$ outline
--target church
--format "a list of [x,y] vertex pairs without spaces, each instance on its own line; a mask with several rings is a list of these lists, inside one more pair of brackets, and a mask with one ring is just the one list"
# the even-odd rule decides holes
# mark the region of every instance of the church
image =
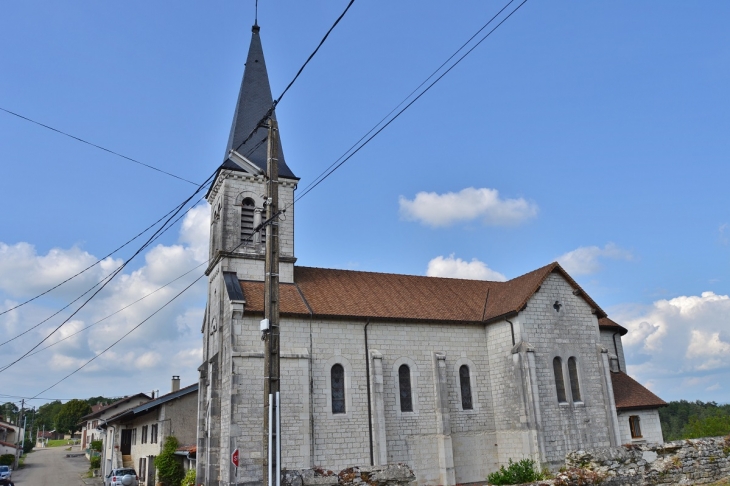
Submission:
[[[282,466],[287,469],[323,468],[335,471],[358,465],[408,464],[414,471],[419,485],[452,485],[482,481],[502,465],[528,457],[543,466],[557,468],[570,450],[663,440],[657,410],[666,403],[627,375],[621,339],[628,331],[608,317],[606,313],[557,262],[504,282],[480,281],[295,266],[293,201],[298,179],[287,164],[279,136],[279,205],[288,208],[280,224],[280,325]],[[273,103],[258,25],[254,28],[224,160],[207,195],[211,213],[207,303],[203,326],[203,361],[199,369],[197,483],[208,486],[262,482],[264,352],[260,326],[264,310],[264,237],[254,233],[265,211],[266,130],[256,125]],[[238,448],[239,469],[231,464],[231,453]],[[254,137],[241,145],[255,128]]]

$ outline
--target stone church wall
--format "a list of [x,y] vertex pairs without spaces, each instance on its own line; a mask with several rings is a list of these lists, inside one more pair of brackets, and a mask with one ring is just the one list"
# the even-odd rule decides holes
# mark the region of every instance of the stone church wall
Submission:
[[[573,289],[562,276],[553,273],[544,282],[541,288],[529,301],[525,310],[521,314],[521,337],[534,347],[535,364],[546,461],[553,464],[561,463],[566,454],[571,450],[611,446],[612,423],[609,419],[612,407],[606,385],[599,344],[598,322],[587,303],[578,295],[574,295]],[[558,403],[555,378],[553,371],[553,360],[556,356],[561,358],[567,399],[567,403]],[[568,360],[571,356],[577,359],[581,401],[572,399]]]

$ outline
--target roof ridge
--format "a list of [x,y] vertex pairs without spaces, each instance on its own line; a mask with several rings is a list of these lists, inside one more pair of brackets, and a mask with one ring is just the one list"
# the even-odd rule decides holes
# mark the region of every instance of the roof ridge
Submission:
[[473,279],[449,277],[407,274],[403,273],[383,272],[364,270],[341,269],[320,267],[316,267],[295,265],[295,270],[298,269],[320,270],[338,272],[346,272],[362,274],[379,275],[384,275],[400,277],[421,278],[436,279],[440,280],[474,282],[481,282],[488,283],[503,284],[510,281],[501,281],[477,279]]

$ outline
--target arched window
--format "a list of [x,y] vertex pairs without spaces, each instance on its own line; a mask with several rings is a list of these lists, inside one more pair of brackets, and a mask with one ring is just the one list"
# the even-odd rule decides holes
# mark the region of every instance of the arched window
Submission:
[[400,403],[400,408],[402,412],[413,412],[412,400],[411,385],[410,369],[408,365],[404,364],[399,367],[398,376],[399,374]]
[[571,390],[573,402],[577,402],[581,401],[580,387],[578,377],[576,357],[570,357],[568,361],[568,367],[570,380]]
[[472,398],[471,384],[470,379],[469,367],[466,365],[462,365],[459,369],[460,387],[461,391],[462,409],[467,410],[473,409]]
[[559,357],[555,357],[553,361],[553,367],[558,400],[561,404],[567,402],[566,397],[565,387],[562,366],[562,362]]
[[242,202],[241,207],[241,242],[245,245],[253,244],[253,235],[254,221],[255,203],[253,199],[249,198],[245,198]]
[[334,364],[331,369],[331,390],[332,412],[334,414],[342,414],[346,413],[345,400],[345,374],[343,366],[340,364]]

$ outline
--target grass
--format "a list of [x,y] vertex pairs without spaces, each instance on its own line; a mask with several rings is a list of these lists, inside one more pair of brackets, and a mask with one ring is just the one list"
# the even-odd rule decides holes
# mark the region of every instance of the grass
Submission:
[[72,441],[68,440],[61,439],[59,440],[48,440],[47,447],[56,447],[67,446],[71,445]]

